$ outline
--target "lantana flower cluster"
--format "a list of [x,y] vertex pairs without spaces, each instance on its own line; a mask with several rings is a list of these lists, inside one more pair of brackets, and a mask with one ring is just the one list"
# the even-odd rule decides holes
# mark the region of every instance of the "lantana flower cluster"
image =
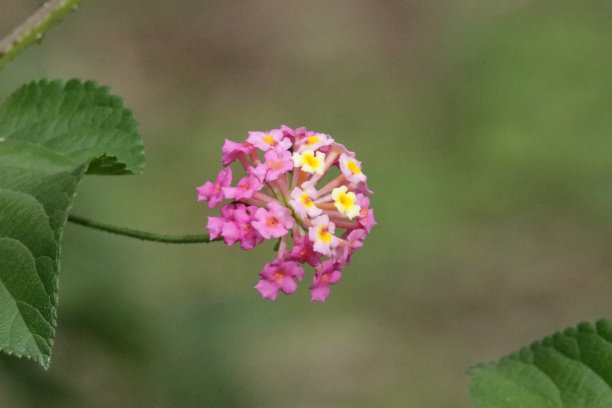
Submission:
[[[373,193],[367,187],[367,178],[354,152],[349,151],[327,134],[283,126],[266,132],[252,131],[244,143],[226,140],[222,148],[222,163],[224,167],[219,173],[215,181],[209,181],[197,188],[199,201],[206,201],[210,209],[220,206],[220,216],[209,216],[207,227],[211,239],[222,239],[228,245],[238,244],[243,250],[250,250],[268,239],[277,240],[277,254],[275,259],[264,266],[255,288],[263,298],[275,301],[279,292],[291,294],[297,290],[297,281],[302,281],[305,273],[303,266],[307,263],[315,269],[310,290],[312,300],[324,302],[330,292],[329,286],[340,282],[344,267],[350,262],[354,251],[362,246],[365,238],[376,224],[368,197]],[[236,161],[245,173],[233,186],[233,171],[231,166]]]

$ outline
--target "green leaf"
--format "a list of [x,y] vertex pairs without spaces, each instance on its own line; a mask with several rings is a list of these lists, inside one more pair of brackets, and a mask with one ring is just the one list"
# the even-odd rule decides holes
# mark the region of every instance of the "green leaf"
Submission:
[[34,359],[45,367],[49,366],[56,325],[56,314],[60,248],[63,229],[79,183],[84,174],[138,174],[144,166],[144,148],[131,112],[125,107],[122,100],[109,94],[108,88],[100,87],[96,83],[73,80],[66,83],[44,80],[25,85],[0,106],[0,350],[12,355]]
[[472,378],[471,395],[475,402],[476,408],[517,408],[521,407],[538,408],[612,408],[612,319],[602,319],[594,324],[582,323],[576,328],[571,328],[554,334],[496,362],[483,364],[473,367],[469,372]]

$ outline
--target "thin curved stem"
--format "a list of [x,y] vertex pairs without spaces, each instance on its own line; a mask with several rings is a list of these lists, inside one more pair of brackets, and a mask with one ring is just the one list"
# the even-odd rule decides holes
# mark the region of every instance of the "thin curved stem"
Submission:
[[0,69],[7,63],[29,46],[36,42],[40,42],[47,31],[56,24],[60,22],[65,15],[77,9],[80,4],[83,0],[49,0],[43,4],[40,8],[20,25],[4,38],[0,40]]
[[110,233],[137,239],[163,243],[178,244],[207,243],[215,241],[219,239],[211,240],[208,234],[194,235],[171,235],[159,234],[135,230],[130,228],[115,226],[96,221],[76,215],[68,215],[68,221],[86,227]]

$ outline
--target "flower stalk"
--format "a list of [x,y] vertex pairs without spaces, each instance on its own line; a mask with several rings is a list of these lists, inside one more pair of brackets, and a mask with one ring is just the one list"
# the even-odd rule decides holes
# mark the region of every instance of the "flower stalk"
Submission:
[[72,214],[68,216],[68,221],[82,226],[110,233],[141,240],[161,243],[174,244],[208,243],[216,240],[211,240],[208,234],[186,235],[173,235],[159,234],[137,230],[129,228],[111,225]]

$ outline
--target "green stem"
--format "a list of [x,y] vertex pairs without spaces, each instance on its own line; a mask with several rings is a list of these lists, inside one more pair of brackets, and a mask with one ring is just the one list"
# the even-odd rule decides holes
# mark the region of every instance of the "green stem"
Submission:
[[209,235],[205,234],[197,235],[184,235],[176,236],[172,235],[158,234],[136,230],[124,227],[114,226],[75,215],[68,215],[68,221],[83,226],[115,234],[142,240],[164,243],[180,244],[201,243],[207,243],[218,240],[218,239],[210,241]]
[[40,8],[18,27],[0,41],[0,69],[8,62],[14,58],[26,48],[36,42],[40,42],[47,31],[56,24],[60,22],[65,15],[77,9],[79,5],[83,0],[49,0],[43,4]]

